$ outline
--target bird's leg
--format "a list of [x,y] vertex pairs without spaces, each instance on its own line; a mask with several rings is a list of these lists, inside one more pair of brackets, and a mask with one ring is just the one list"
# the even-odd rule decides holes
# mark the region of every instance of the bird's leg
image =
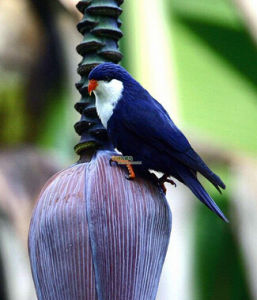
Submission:
[[160,180],[158,180],[161,187],[165,195],[167,190],[166,188],[165,185],[165,182],[169,183],[175,186],[176,188],[176,183],[172,180],[167,177],[169,176],[165,174],[160,178],[158,179]]
[[145,178],[149,180],[155,185],[159,186],[159,178],[153,173],[148,171],[144,173],[144,178]]
[[123,165],[127,168],[128,172],[128,175],[125,176],[126,179],[131,180],[135,178],[136,176],[132,166],[131,161],[125,159],[120,156],[112,156],[109,161],[110,166],[112,166],[112,163],[119,164],[119,165]]
[[176,183],[172,180],[168,178],[168,175],[164,174],[160,179],[159,177],[159,182],[162,183],[168,182],[169,183],[175,186],[176,188]]
[[135,178],[136,178],[136,177],[135,173],[131,164],[126,164],[126,166],[128,170],[128,172],[129,174],[125,176],[127,178],[125,179],[131,180]]

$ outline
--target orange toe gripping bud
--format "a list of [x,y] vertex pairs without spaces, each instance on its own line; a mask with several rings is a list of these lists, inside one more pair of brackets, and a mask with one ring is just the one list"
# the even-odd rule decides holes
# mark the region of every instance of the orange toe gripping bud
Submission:
[[176,188],[176,184],[171,178],[170,180],[166,174],[165,174],[160,178],[159,179],[159,183],[165,195],[167,191],[167,190],[165,186],[165,182],[169,183],[175,186]]
[[136,177],[135,173],[131,164],[127,161],[126,166],[128,170],[129,174],[129,178],[132,179],[134,179]]
[[127,160],[120,156],[112,156],[111,159],[111,161],[115,162],[121,165],[126,165],[129,174],[128,179],[132,179],[136,178],[136,176],[132,166],[131,161]]

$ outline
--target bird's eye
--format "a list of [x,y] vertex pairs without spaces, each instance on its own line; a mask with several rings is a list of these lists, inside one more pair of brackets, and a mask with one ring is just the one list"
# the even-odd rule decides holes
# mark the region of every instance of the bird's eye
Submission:
[[105,79],[105,81],[109,82],[113,79],[112,78],[107,76]]

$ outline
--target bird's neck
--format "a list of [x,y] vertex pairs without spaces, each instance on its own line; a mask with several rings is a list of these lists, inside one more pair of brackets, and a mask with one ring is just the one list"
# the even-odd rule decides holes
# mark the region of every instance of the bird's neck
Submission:
[[101,87],[95,92],[96,100],[96,109],[99,117],[104,127],[107,128],[107,124],[113,113],[113,111],[116,106],[118,102],[122,97],[123,87],[123,85],[121,81],[115,80],[112,84]]

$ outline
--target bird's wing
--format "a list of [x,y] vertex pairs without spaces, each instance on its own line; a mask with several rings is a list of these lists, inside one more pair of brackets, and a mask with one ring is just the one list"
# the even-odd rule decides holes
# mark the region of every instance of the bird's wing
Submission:
[[159,151],[163,151],[179,161],[193,170],[199,172],[209,180],[220,191],[218,187],[225,188],[224,184],[218,176],[212,172],[200,157],[192,148],[190,144],[184,135],[176,126],[170,118],[164,108],[155,100],[149,95],[147,98],[135,100],[125,104],[127,108],[123,110],[121,121],[126,128],[141,138],[145,143],[149,144],[153,147],[156,147]]

